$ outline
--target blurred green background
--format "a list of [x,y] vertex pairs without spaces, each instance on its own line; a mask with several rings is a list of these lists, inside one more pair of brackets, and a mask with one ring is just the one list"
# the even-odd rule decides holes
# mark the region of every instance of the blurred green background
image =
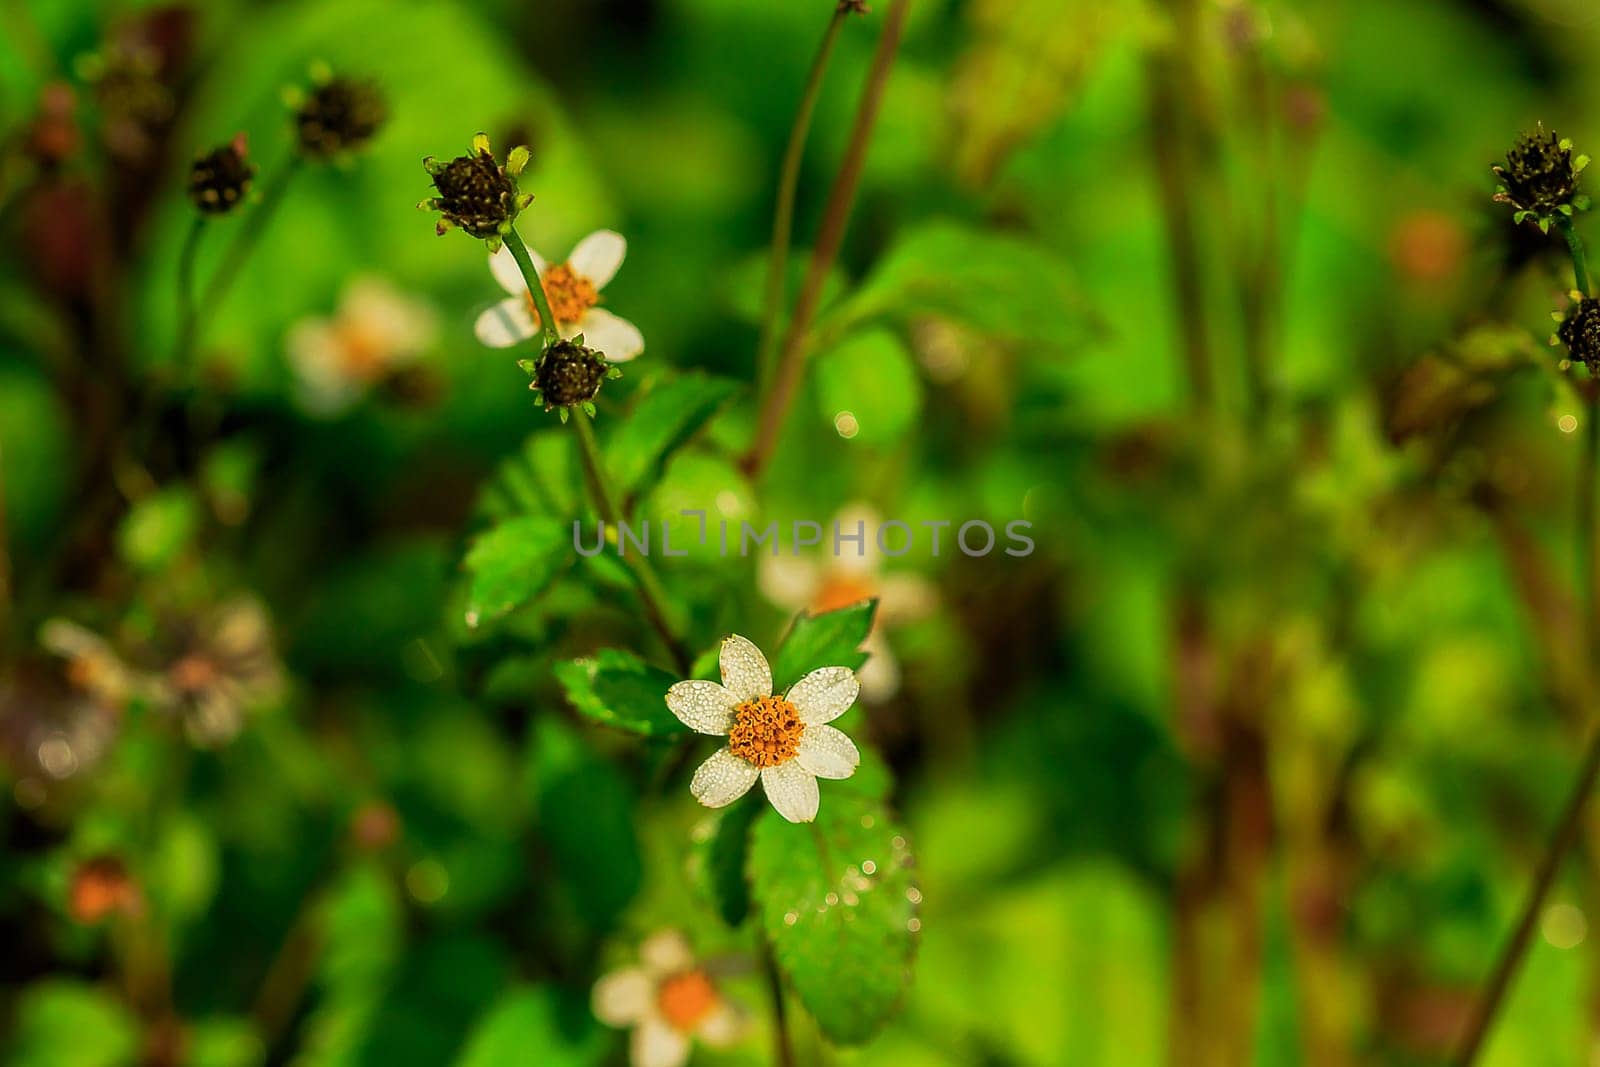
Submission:
[[[521,233],[553,262],[595,228],[622,231],[630,252],[605,301],[641,328],[646,352],[601,394],[597,430],[641,517],[828,521],[864,508],[895,520],[1032,521],[1032,556],[916,550],[871,574],[775,574],[757,558],[657,560],[698,652],[734,630],[773,650],[796,612],[880,596],[868,696],[843,724],[890,768],[922,899],[914,971],[897,1015],[862,1047],[837,1048],[795,1011],[801,1064],[1424,1064],[1444,1062],[1514,917],[1590,725],[1571,526],[1581,411],[1543,342],[1571,280],[1560,241],[1511,224],[1488,169],[1536,121],[1600,147],[1600,19],[1586,0],[1346,0],[1340,4],[1198,0],[915,0],[800,393],[771,469],[755,483],[734,462],[751,435],[761,286],[779,164],[830,0],[319,0],[181,5],[5,0],[0,14],[0,751],[0,1055],[20,1066],[626,1063],[627,1039],[590,1013],[590,987],[660,928],[682,929],[702,955],[749,959],[753,924],[729,928],[704,890],[706,813],[687,792],[686,741],[610,730],[576,711],[554,665],[612,645],[669,669],[614,559],[562,567],[512,610],[469,626],[475,538],[513,514],[565,515],[580,495],[568,435],[532,403],[512,354],[475,341],[473,318],[501,296],[477,242],[433,233],[422,157],[461,154],[475,132],[533,149]],[[194,210],[183,194],[190,160],[244,130],[264,188],[293,152],[283,87],[306,84],[316,62],[381,85],[391,119],[347,165],[301,166],[188,364],[174,359],[177,265]],[[1600,818],[1561,875],[1482,1063],[1578,1065],[1600,1056],[1600,963],[1586,921],[1600,906]],[[798,285],[891,0],[843,23],[800,176],[793,275]],[[360,329],[362,284],[412,326],[331,399],[295,360],[297,336]],[[628,416],[677,386],[704,408],[660,456],[634,454]],[[745,1038],[694,1063],[768,1063],[766,990],[737,965],[720,986],[752,1015]],[[208,276],[245,219],[209,223],[198,266]],[[162,711],[150,677],[183,693]]]

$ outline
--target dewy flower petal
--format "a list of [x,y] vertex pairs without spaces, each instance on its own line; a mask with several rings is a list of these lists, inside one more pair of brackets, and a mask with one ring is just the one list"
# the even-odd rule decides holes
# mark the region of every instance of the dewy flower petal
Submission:
[[810,673],[792,686],[785,697],[792,704],[807,727],[827,723],[837,718],[853,705],[859,693],[859,683],[853,671],[845,666],[823,667]]
[[753,764],[733,754],[730,749],[725,747],[718,750],[697,769],[691,782],[691,793],[704,805],[711,808],[723,807],[744,796],[755,782],[760,772]]
[[755,645],[744,637],[734,634],[725,638],[720,649],[719,662],[723,685],[739,703],[771,695],[773,684],[771,669],[765,657]]
[[632,323],[602,308],[592,308],[571,328],[573,335],[582,335],[586,345],[601,352],[609,363],[619,363],[631,361],[644,350],[644,340],[638,328]]
[[795,760],[804,770],[817,777],[837,780],[849,778],[861,763],[859,750],[847,735],[833,727],[821,724],[810,724],[806,728],[799,744]]
[[818,813],[820,798],[816,777],[799,765],[798,761],[793,760],[765,769],[761,772],[762,784],[769,800],[782,817],[793,823],[812,822]]
[[674,684],[666,694],[666,703],[675,716],[693,731],[708,734],[727,734],[733,725],[734,709],[740,700],[718,683],[705,680],[689,680]]
[[485,310],[478,317],[474,326],[474,332],[479,341],[487,346],[499,348],[510,347],[528,340],[538,332],[538,328],[523,299],[514,297],[505,299]]
[[646,1017],[653,1011],[655,995],[654,981],[644,969],[632,966],[601,977],[592,991],[592,1008],[597,1018],[609,1025],[619,1027],[633,1025]]
[[626,255],[627,243],[623,236],[611,230],[601,230],[592,233],[579,242],[570,255],[568,263],[575,272],[586,279],[598,290],[604,288],[616,274]]

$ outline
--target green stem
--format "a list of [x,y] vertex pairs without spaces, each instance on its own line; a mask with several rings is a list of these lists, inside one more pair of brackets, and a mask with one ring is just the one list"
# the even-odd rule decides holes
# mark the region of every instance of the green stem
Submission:
[[[281,204],[293,178],[303,165],[303,157],[293,153],[276,172],[262,192],[261,199],[243,220],[227,250],[218,269],[204,289],[201,309],[207,314],[216,314],[267,226]],[[201,333],[197,324],[194,336],[195,342],[199,340]]]
[[[1542,856],[1513,931],[1498,958],[1474,1010],[1453,1063],[1458,1067],[1468,1067],[1475,1061],[1510,988],[1530,944],[1550,891],[1565,859],[1578,840],[1589,795],[1600,777],[1600,727],[1591,737],[1559,821]],[[1583,693],[1593,693],[1596,643],[1600,636],[1600,620],[1595,589],[1597,516],[1596,476],[1600,463],[1600,406],[1597,402],[1596,382],[1584,382],[1583,393],[1586,400],[1584,446],[1579,458],[1575,498],[1577,571],[1582,615],[1578,635]],[[1581,246],[1568,227],[1563,227],[1573,250],[1575,271],[1581,287],[1586,281]]]
[[504,235],[504,243],[514,258],[528,287],[538,313],[546,347],[560,340],[553,315],[537,269],[525,244],[513,227]]
[[205,228],[206,218],[202,215],[196,215],[185,237],[178,264],[178,327],[174,366],[174,373],[182,374],[188,366],[193,348],[196,319],[196,309],[194,289],[194,277],[198,251]]
[[790,134],[782,166],[774,215],[758,356],[758,386],[764,392],[771,378],[778,340],[778,320],[782,311],[797,189],[804,149],[829,62],[841,27],[851,10],[841,4],[830,19],[812,63]]
[[776,1067],[794,1067],[795,1061],[792,1039],[789,1028],[785,996],[781,978],[771,946],[763,945],[763,969],[766,979],[772,1007],[773,1021],[773,1061]]
[[[680,672],[687,675],[693,663],[686,649],[676,634],[667,608],[668,597],[646,556],[641,553],[625,554],[622,555],[632,573],[650,622],[671,654]],[[607,479],[588,414],[580,410],[573,410],[571,421],[578,440],[587,483],[603,520],[619,531],[622,511]]]
[[839,250],[881,105],[888,77],[896,57],[911,0],[892,0],[856,114],[850,140],[830,192],[804,283],[785,333],[774,374],[757,419],[757,437],[741,464],[751,479],[757,478],[771,457],[800,383],[811,321],[820,304],[824,283]]
[[1576,290],[1586,298],[1589,294],[1589,282],[1584,245],[1570,218],[1558,217],[1557,225],[1566,241],[1572,262]]

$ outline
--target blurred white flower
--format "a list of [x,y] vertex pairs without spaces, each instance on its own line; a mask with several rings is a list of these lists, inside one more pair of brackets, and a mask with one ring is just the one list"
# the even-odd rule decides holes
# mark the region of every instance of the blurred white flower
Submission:
[[[614,231],[602,230],[589,234],[574,248],[567,261],[550,266],[536,251],[529,250],[562,337],[584,336],[584,346],[600,351],[610,363],[620,363],[633,359],[645,348],[641,333],[632,323],[598,306],[601,291],[615,275],[626,255],[627,241]],[[474,331],[481,342],[492,347],[509,347],[531,338],[541,329],[530,291],[509,249],[502,247],[490,256],[490,268],[496,280],[510,296],[479,314]]]
[[336,414],[354,404],[365,392],[412,365],[432,345],[437,333],[436,315],[427,305],[399,291],[385,280],[364,276],[349,283],[333,318],[307,318],[292,326],[286,338],[286,354],[297,379],[297,398],[307,412],[322,415]]
[[666,704],[683,723],[699,733],[728,736],[728,744],[705,761],[694,774],[690,790],[704,806],[720,808],[744,795],[759,777],[772,806],[789,822],[811,822],[820,807],[817,778],[842,779],[852,776],[861,759],[855,744],[843,733],[827,724],[853,706],[860,688],[852,670],[842,666],[819,668],[795,683],[783,697],[774,696],[771,668],[762,653],[748,639],[732,634],[724,639],[720,653],[721,684],[704,680],[682,681],[669,688]]
[[[873,598],[879,599],[873,627],[863,647],[870,657],[858,673],[864,701],[877,704],[892,697],[899,689],[902,672],[885,636],[887,630],[929,616],[938,604],[936,585],[922,575],[910,572],[884,572],[884,558],[875,541],[880,518],[868,505],[857,503],[842,509],[834,520],[845,535],[854,536],[859,525],[865,536],[858,555],[854,541],[847,542],[837,555],[828,554],[825,558],[781,554],[759,556],[758,586],[770,602],[788,611],[828,612]],[[833,527],[823,530],[823,547],[832,546]]]
[[726,1047],[737,1041],[746,1022],[741,1011],[721,994],[710,974],[698,964],[681,934],[668,930],[653,935],[640,946],[640,964],[618,970],[599,979],[592,992],[592,1005],[595,1015],[610,1026],[632,1029],[629,1060],[634,1067],[681,1067],[688,1059],[692,1042],[697,1039],[714,1047]]

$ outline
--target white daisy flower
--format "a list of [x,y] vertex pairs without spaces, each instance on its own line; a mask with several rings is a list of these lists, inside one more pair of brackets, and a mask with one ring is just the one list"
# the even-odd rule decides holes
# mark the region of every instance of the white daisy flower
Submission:
[[682,935],[670,930],[655,934],[641,945],[639,965],[618,970],[599,979],[592,992],[592,1005],[595,1015],[610,1026],[632,1029],[629,1060],[634,1067],[681,1067],[688,1059],[692,1042],[697,1039],[714,1047],[725,1047],[736,1042],[745,1026],[744,1014],[721,994],[708,971],[698,964]]
[[[636,357],[645,347],[641,333],[632,323],[598,306],[601,292],[618,271],[626,255],[626,239],[611,230],[599,230],[581,240],[564,263],[550,265],[535,251],[529,250],[562,337],[583,336],[585,346],[600,351],[610,363],[623,363]],[[541,328],[532,296],[510,250],[502,247],[490,255],[490,268],[495,278],[510,296],[482,313],[476,321],[475,334],[482,343],[492,347],[510,347],[533,337]]]
[[774,696],[771,669],[762,653],[748,639],[732,634],[724,640],[720,652],[721,684],[703,680],[682,681],[670,687],[666,704],[683,723],[699,733],[728,736],[728,744],[705,761],[692,777],[691,790],[700,803],[713,808],[723,807],[745,794],[759,777],[769,800],[784,818],[794,823],[813,821],[820,805],[816,778],[843,779],[850,777],[861,761],[858,749],[846,735],[828,724],[854,705],[860,686],[852,670],[842,666],[819,668],[799,680],[782,697]]
[[[876,512],[866,504],[854,503],[841,510],[834,520],[842,532],[853,535],[861,523],[865,536],[859,554],[853,541],[837,554],[824,557],[761,554],[758,565],[758,586],[769,601],[786,610],[820,614],[876,598],[878,605],[872,629],[862,647],[870,656],[858,674],[864,702],[878,704],[894,696],[900,687],[901,669],[886,637],[886,631],[929,616],[938,605],[937,587],[924,576],[908,571],[884,571],[884,556],[877,548],[874,531],[882,524]],[[826,528],[822,542],[828,545],[833,527]]]
[[382,278],[365,277],[354,280],[345,290],[336,314],[330,318],[308,318],[292,326],[286,338],[286,354],[297,379],[297,398],[304,409],[314,414],[331,415],[350,407],[369,389],[411,365],[432,345],[438,328],[432,308],[402,293]]

